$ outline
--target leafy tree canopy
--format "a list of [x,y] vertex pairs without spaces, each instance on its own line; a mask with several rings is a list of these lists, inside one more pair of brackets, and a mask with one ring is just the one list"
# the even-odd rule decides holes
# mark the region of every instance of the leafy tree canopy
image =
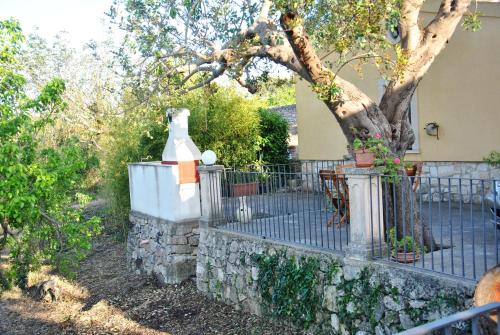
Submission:
[[66,104],[61,97],[65,89],[65,83],[59,79],[52,79],[39,91],[35,98],[29,98],[26,93],[26,81],[21,73],[23,69],[19,63],[24,37],[18,23],[13,20],[0,21],[0,221],[2,233],[0,240],[0,247],[7,247],[10,253],[11,266],[7,274],[1,275],[3,284],[7,285],[13,282],[25,287],[28,272],[39,267],[43,260],[55,265],[64,272],[70,272],[84,256],[84,251],[90,248],[90,238],[101,230],[97,218],[85,219],[82,214],[81,206],[89,199],[84,193],[79,193],[82,174],[88,168],[86,153],[79,145],[78,139],[72,138],[60,143],[57,147],[43,146],[38,143],[41,135],[53,123],[53,117],[65,109]]

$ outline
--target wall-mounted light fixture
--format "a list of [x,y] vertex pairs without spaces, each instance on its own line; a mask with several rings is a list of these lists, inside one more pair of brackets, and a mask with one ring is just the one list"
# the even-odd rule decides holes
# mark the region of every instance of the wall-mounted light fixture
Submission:
[[439,139],[439,124],[436,123],[438,122],[430,122],[426,124],[424,128],[428,136],[436,136],[438,141]]

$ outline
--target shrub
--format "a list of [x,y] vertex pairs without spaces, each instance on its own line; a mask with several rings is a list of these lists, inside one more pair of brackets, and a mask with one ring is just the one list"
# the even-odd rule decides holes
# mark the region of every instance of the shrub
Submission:
[[289,161],[288,140],[289,136],[288,129],[288,124],[285,118],[277,112],[273,112],[265,109],[259,109],[260,123],[260,130],[262,138],[262,145],[260,151],[260,158],[264,163],[273,164],[285,164]]
[[222,164],[227,167],[241,167],[255,162],[257,158],[257,153],[262,143],[262,139],[259,133],[259,115],[258,110],[259,104],[256,100],[244,98],[238,94],[234,88],[224,88],[213,86],[197,90],[179,98],[172,105],[187,108],[191,111],[190,121],[190,134],[193,140],[202,152],[209,149],[214,151],[218,158],[218,164]]
[[493,167],[496,168],[500,167],[500,152],[495,151],[491,151],[487,156],[483,158],[484,161],[489,164]]
[[91,246],[91,238],[99,233],[100,227],[98,218],[87,219],[83,217],[82,206],[73,206],[78,203],[82,205],[89,198],[80,193],[83,175],[89,167],[89,157],[76,138],[71,138],[58,143],[55,147],[43,146],[40,140],[53,123],[53,116],[62,111],[66,106],[61,96],[65,88],[64,81],[55,78],[45,85],[33,100],[26,95],[26,80],[21,74],[23,69],[19,65],[18,60],[21,44],[24,39],[19,26],[14,20],[0,21],[0,222],[3,234],[0,238],[0,247],[8,246],[11,266],[6,275],[0,274],[2,286],[7,287],[13,282],[22,287],[26,286],[28,273],[36,269],[44,262],[54,265],[60,270],[69,275]]

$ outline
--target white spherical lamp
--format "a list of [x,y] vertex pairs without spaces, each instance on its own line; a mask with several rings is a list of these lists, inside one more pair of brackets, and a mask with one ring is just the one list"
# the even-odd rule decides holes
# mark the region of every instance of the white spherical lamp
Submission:
[[203,152],[201,156],[201,159],[204,165],[214,165],[216,161],[217,158],[215,152],[211,150],[206,150],[208,151]]

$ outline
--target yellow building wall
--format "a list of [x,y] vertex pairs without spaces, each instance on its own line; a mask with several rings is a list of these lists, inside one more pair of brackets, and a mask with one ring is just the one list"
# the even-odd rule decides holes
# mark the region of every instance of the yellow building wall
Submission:
[[[450,42],[437,58],[417,89],[417,104],[419,139],[419,153],[407,153],[408,160],[439,161],[480,161],[492,150],[500,151],[500,3],[480,3],[482,29],[474,33],[465,31],[458,27]],[[347,153],[346,148],[347,143],[334,117],[310,89],[307,82],[299,80],[296,87],[298,132],[299,136],[299,159],[340,159]],[[378,83],[380,76],[373,67],[365,67],[361,76],[352,69],[346,67],[340,74],[343,78],[352,82],[359,87],[373,99],[379,101],[379,92]],[[438,1],[426,2],[422,16],[424,23],[432,18],[439,5]],[[439,140],[426,134],[424,128],[425,124],[434,121],[439,124]]]

